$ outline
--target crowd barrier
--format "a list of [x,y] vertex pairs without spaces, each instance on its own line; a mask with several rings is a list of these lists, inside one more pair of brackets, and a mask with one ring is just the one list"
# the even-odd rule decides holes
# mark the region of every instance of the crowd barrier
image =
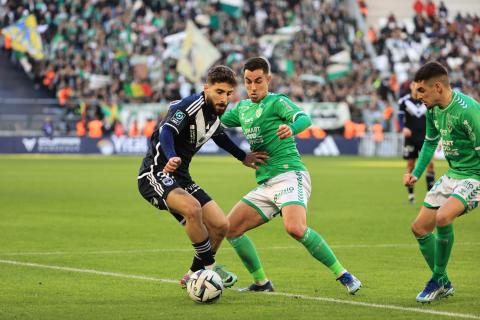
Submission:
[[[128,137],[124,136],[120,137],[115,136],[99,138],[79,137],[52,137],[11,136],[7,137],[0,137],[0,154],[90,154],[113,155],[144,155],[148,147],[148,139],[144,137]],[[300,153],[321,156],[355,155],[359,154],[360,139],[347,140],[340,136],[328,136],[323,139],[312,138],[304,139],[297,139],[297,146]],[[199,151],[200,154],[225,154],[226,152],[218,147],[211,139]],[[242,136],[232,135],[232,140],[244,150],[249,150],[248,144]]]

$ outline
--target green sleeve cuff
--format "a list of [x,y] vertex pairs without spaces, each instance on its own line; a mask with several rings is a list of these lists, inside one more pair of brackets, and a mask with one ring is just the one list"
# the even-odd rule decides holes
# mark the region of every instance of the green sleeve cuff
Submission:
[[311,119],[309,116],[303,113],[300,113],[294,120],[294,122],[290,123],[289,126],[292,130],[294,135],[298,134],[306,129],[312,124]]

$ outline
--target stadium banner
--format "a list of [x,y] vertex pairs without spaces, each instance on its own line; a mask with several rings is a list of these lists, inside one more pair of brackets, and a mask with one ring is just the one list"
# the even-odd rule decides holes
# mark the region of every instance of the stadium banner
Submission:
[[221,54],[219,50],[215,48],[205,35],[195,25],[191,20],[187,21],[186,33],[181,50],[181,55],[177,63],[176,70],[192,82],[197,84],[202,82],[202,77],[207,71],[221,56]]
[[[28,154],[85,154],[114,155],[144,155],[148,147],[148,139],[144,137],[131,137],[123,136],[119,137],[115,136],[100,138],[78,137],[55,137],[51,138],[47,137],[14,136],[12,137],[0,137],[0,154],[13,154],[17,153]],[[307,139],[297,139],[297,146],[300,153],[321,156],[358,155],[360,140],[358,139],[347,140],[340,136],[328,136],[324,139],[309,138]],[[220,148],[210,139],[200,150],[198,154],[227,154],[224,150]],[[249,151],[249,146],[244,137],[238,134],[231,134],[231,139],[245,151]]]
[[347,103],[343,102],[338,103],[328,102],[312,102],[310,103],[298,103],[299,106],[311,117],[313,126],[319,127],[325,130],[332,130],[342,128],[344,125],[345,121],[350,120],[350,111]]

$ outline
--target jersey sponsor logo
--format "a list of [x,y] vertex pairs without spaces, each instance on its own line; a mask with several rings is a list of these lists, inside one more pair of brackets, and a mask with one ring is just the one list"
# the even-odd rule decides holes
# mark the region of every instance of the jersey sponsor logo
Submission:
[[442,137],[442,141],[441,142],[443,151],[445,155],[450,156],[459,156],[459,149],[457,148],[455,148],[454,141],[452,140],[446,140],[446,139]]
[[192,194],[198,191],[199,189],[200,191],[200,187],[197,184],[193,183],[189,185],[184,189],[190,194]]
[[186,116],[187,115],[180,110],[177,110],[171,120],[174,124],[179,125],[181,122]]
[[189,132],[189,136],[190,142],[191,144],[195,144],[196,142],[196,129],[194,124],[191,124],[189,128],[190,129]]
[[274,202],[275,202],[282,196],[293,193],[295,189],[293,186],[290,186],[290,187],[282,189],[280,192],[274,194]]
[[340,152],[333,138],[329,136],[327,136],[314,150],[314,154],[318,156],[337,156],[341,153]]

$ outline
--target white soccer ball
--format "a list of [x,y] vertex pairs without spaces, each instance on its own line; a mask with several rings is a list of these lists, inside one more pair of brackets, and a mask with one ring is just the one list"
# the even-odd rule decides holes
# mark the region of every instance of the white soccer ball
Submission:
[[211,303],[219,299],[224,289],[222,280],[219,275],[215,272],[211,270],[199,270],[192,274],[187,284],[187,291],[191,299],[199,303]]

